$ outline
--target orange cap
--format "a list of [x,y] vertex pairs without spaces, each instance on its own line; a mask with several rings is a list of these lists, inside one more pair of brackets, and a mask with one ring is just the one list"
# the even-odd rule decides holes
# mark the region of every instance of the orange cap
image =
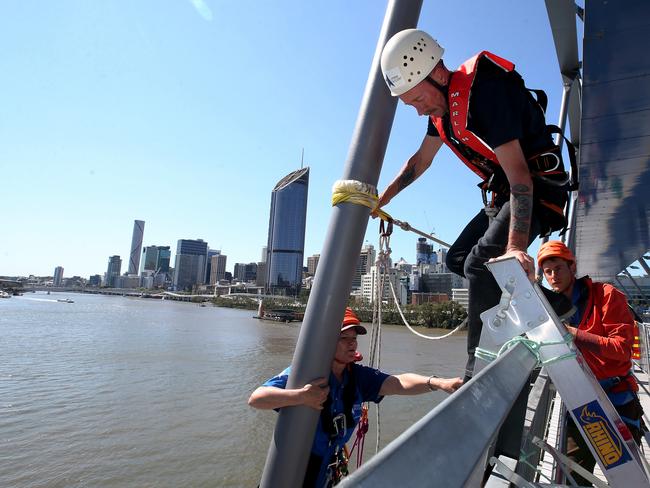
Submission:
[[341,328],[341,332],[347,330],[354,328],[359,335],[363,335],[367,333],[367,331],[364,326],[360,325],[360,321],[351,309],[352,308],[347,307],[345,311],[345,315],[342,324]]
[[537,257],[537,261],[538,267],[541,267],[543,261],[549,258],[560,258],[572,263],[575,263],[576,259],[573,253],[565,244],[560,241],[548,241],[541,245]]

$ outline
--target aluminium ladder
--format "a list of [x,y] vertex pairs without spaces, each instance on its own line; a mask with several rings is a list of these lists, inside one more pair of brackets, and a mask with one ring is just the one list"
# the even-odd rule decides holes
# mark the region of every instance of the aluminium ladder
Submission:
[[564,342],[567,331],[552,309],[538,285],[530,281],[515,257],[492,261],[486,265],[494,276],[502,291],[502,298],[498,305],[481,314],[483,325],[481,344],[492,342],[499,347],[514,338],[523,334],[536,343],[555,343],[539,348],[539,356],[542,363],[552,360],[544,365],[557,390],[611,486],[631,488],[650,487],[650,476],[638,448],[628,430],[574,344]]

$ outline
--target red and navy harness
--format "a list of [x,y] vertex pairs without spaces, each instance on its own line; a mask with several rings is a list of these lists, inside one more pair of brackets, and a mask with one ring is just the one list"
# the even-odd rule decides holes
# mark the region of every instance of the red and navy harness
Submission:
[[[484,50],[465,62],[454,72],[446,89],[449,106],[448,127],[445,127],[445,118],[431,115],[431,119],[444,143],[456,154],[467,167],[480,177],[482,181],[479,185],[484,194],[484,200],[487,205],[486,192],[492,192],[492,204],[502,205],[509,197],[509,184],[492,148],[476,134],[468,129],[469,102],[479,63],[483,59],[488,60],[507,73],[513,72],[515,65],[511,62]],[[566,228],[564,209],[568,196],[568,191],[577,189],[577,182],[571,183],[563,165],[560,147],[554,145],[547,150],[528,158],[528,163],[535,185],[533,194],[535,205],[545,228],[541,235]],[[536,101],[544,113],[548,101],[546,95],[542,90],[528,90],[536,95]],[[574,178],[577,174],[574,147],[566,140]],[[562,132],[555,126],[547,126],[549,134]]]

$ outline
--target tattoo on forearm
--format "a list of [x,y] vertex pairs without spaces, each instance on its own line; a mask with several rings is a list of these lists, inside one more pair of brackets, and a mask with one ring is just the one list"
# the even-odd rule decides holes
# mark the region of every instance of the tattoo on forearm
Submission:
[[521,184],[517,184],[511,188],[511,217],[510,230],[516,232],[525,234],[527,239],[529,233],[532,208],[532,191],[527,185]]
[[398,185],[400,191],[405,188],[413,182],[415,178],[415,170],[413,167],[409,167],[399,176]]

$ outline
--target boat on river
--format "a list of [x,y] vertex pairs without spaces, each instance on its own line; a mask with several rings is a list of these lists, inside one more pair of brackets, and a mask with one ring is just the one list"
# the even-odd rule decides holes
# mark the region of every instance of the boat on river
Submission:
[[296,321],[301,321],[304,316],[304,312],[300,312],[290,309],[271,309],[273,310],[264,311],[256,316],[257,319],[288,323]]
[[63,299],[57,299],[57,302],[68,303],[73,303],[75,302],[71,299],[67,298]]

